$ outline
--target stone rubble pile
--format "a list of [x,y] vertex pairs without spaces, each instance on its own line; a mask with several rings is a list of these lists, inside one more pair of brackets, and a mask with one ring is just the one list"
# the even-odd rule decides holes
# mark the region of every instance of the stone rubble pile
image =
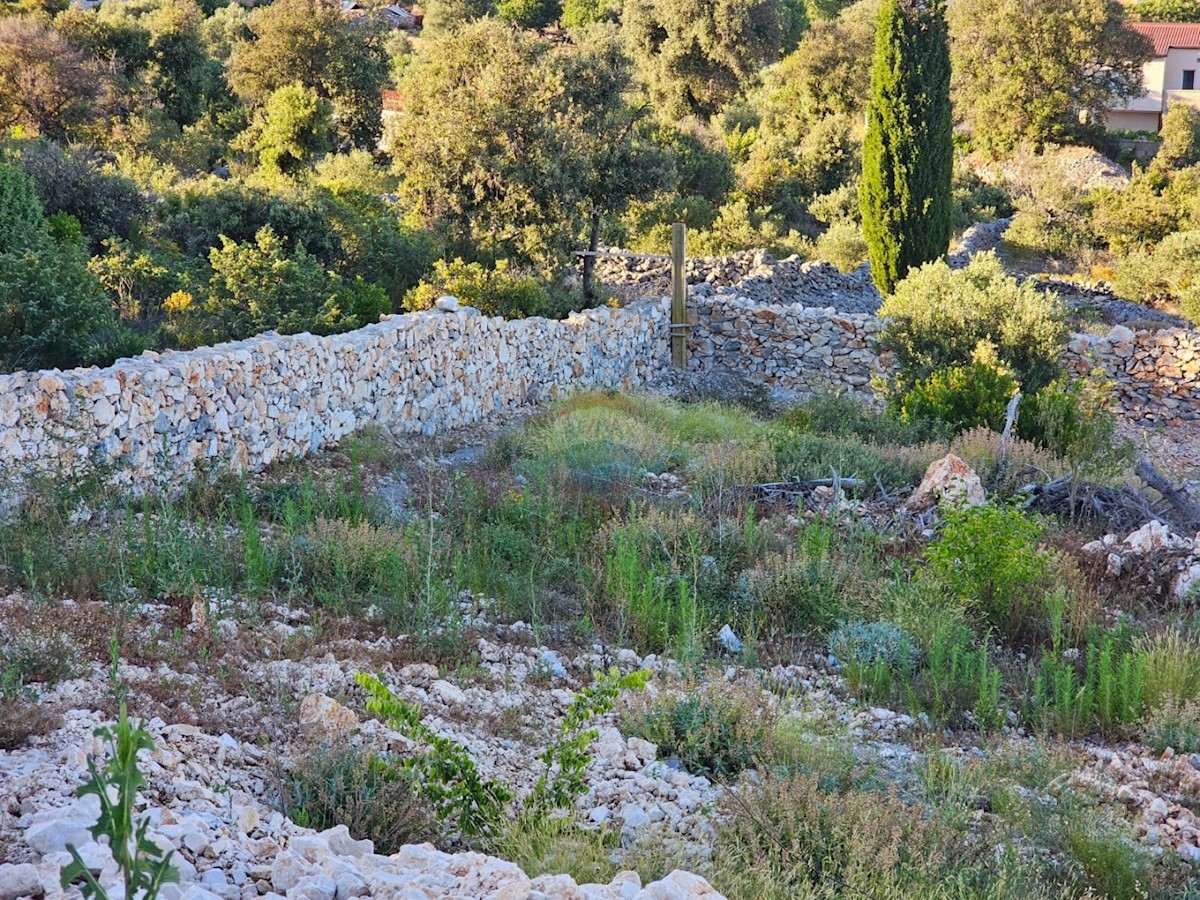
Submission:
[[1174,598],[1181,600],[1193,597],[1200,588],[1200,534],[1189,537],[1173,533],[1166,525],[1159,521],[1150,521],[1123,538],[1111,533],[1086,544],[1081,548],[1084,554],[1103,558],[1108,577],[1119,578],[1131,560],[1154,556],[1165,557],[1176,573],[1171,582],[1171,592]]
[[[428,844],[406,846],[390,856],[376,854],[370,840],[354,840],[343,825],[319,833],[299,826],[262,802],[270,777],[263,750],[223,734],[219,739],[187,725],[168,725],[158,718],[147,724],[156,748],[140,757],[150,785],[142,795],[148,803],[149,839],[171,854],[181,882],[164,887],[162,900],[255,900],[287,897],[293,900],[347,900],[354,897],[384,897],[399,900],[438,900],[555,898],[601,900],[680,900],[721,897],[703,878],[679,871],[644,887],[634,872],[622,872],[609,884],[578,885],[567,875],[548,875],[530,879],[517,865],[479,853],[445,853]],[[20,845],[6,852],[12,862],[0,865],[0,899],[79,896],[60,887],[60,870],[71,861],[65,845],[72,844],[112,896],[119,896],[119,874],[108,844],[95,841],[88,829],[99,817],[97,797],[75,798],[75,788],[84,779],[86,755],[102,749],[90,733],[103,719],[98,712],[72,711],[50,745],[0,754],[6,777],[0,796],[3,812],[15,820]]]

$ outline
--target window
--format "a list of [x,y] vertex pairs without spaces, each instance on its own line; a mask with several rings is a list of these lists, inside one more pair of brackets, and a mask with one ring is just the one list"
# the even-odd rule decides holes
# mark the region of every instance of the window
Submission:
[[1196,74],[1195,70],[1184,70],[1182,74],[1182,90],[1195,90]]

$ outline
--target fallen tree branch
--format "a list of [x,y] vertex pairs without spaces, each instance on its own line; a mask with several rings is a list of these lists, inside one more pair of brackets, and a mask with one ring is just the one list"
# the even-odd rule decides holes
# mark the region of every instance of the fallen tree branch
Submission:
[[1175,487],[1145,458],[1139,458],[1135,466],[1135,474],[1151,488],[1158,492],[1163,498],[1178,514],[1184,524],[1191,526],[1200,524],[1200,509],[1185,492]]

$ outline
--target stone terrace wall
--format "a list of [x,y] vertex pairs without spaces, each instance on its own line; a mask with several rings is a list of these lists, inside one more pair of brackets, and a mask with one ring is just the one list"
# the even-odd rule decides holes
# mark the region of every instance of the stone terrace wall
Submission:
[[256,471],[278,459],[302,456],[374,422],[398,431],[427,432],[473,422],[492,412],[513,409],[579,387],[631,387],[643,383],[668,361],[667,316],[662,304],[654,301],[619,310],[595,309],[558,321],[531,319],[512,321],[480,316],[474,309],[395,316],[357,331],[329,337],[268,335],[189,352],[149,354],[105,368],[0,375],[0,469],[22,475],[38,469],[55,471],[85,459],[117,464],[121,480],[138,484],[187,476],[201,463],[225,462],[237,471]]
[[870,377],[890,365],[890,359],[877,356],[871,346],[880,326],[880,319],[866,314],[842,314],[831,308],[816,308],[793,305],[759,305],[748,299],[721,294],[696,305],[689,345],[689,369],[702,372],[719,366],[757,382],[798,395],[836,390],[870,397]]
[[1074,335],[1067,352],[1067,360],[1072,371],[1082,375],[1099,366],[1114,383],[1116,395],[1125,413],[1134,418],[1152,422],[1175,422],[1200,419],[1200,333],[1191,329],[1171,328],[1154,331],[1135,330],[1117,324],[1106,336]]

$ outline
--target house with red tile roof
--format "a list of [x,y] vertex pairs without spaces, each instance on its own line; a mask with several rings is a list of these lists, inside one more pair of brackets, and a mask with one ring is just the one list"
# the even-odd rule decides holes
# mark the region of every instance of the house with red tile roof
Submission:
[[1143,35],[1154,45],[1154,57],[1143,66],[1144,96],[1132,99],[1108,111],[1106,122],[1108,129],[1157,132],[1160,128],[1163,114],[1172,103],[1185,103],[1200,108],[1200,24],[1132,22],[1126,26]]

